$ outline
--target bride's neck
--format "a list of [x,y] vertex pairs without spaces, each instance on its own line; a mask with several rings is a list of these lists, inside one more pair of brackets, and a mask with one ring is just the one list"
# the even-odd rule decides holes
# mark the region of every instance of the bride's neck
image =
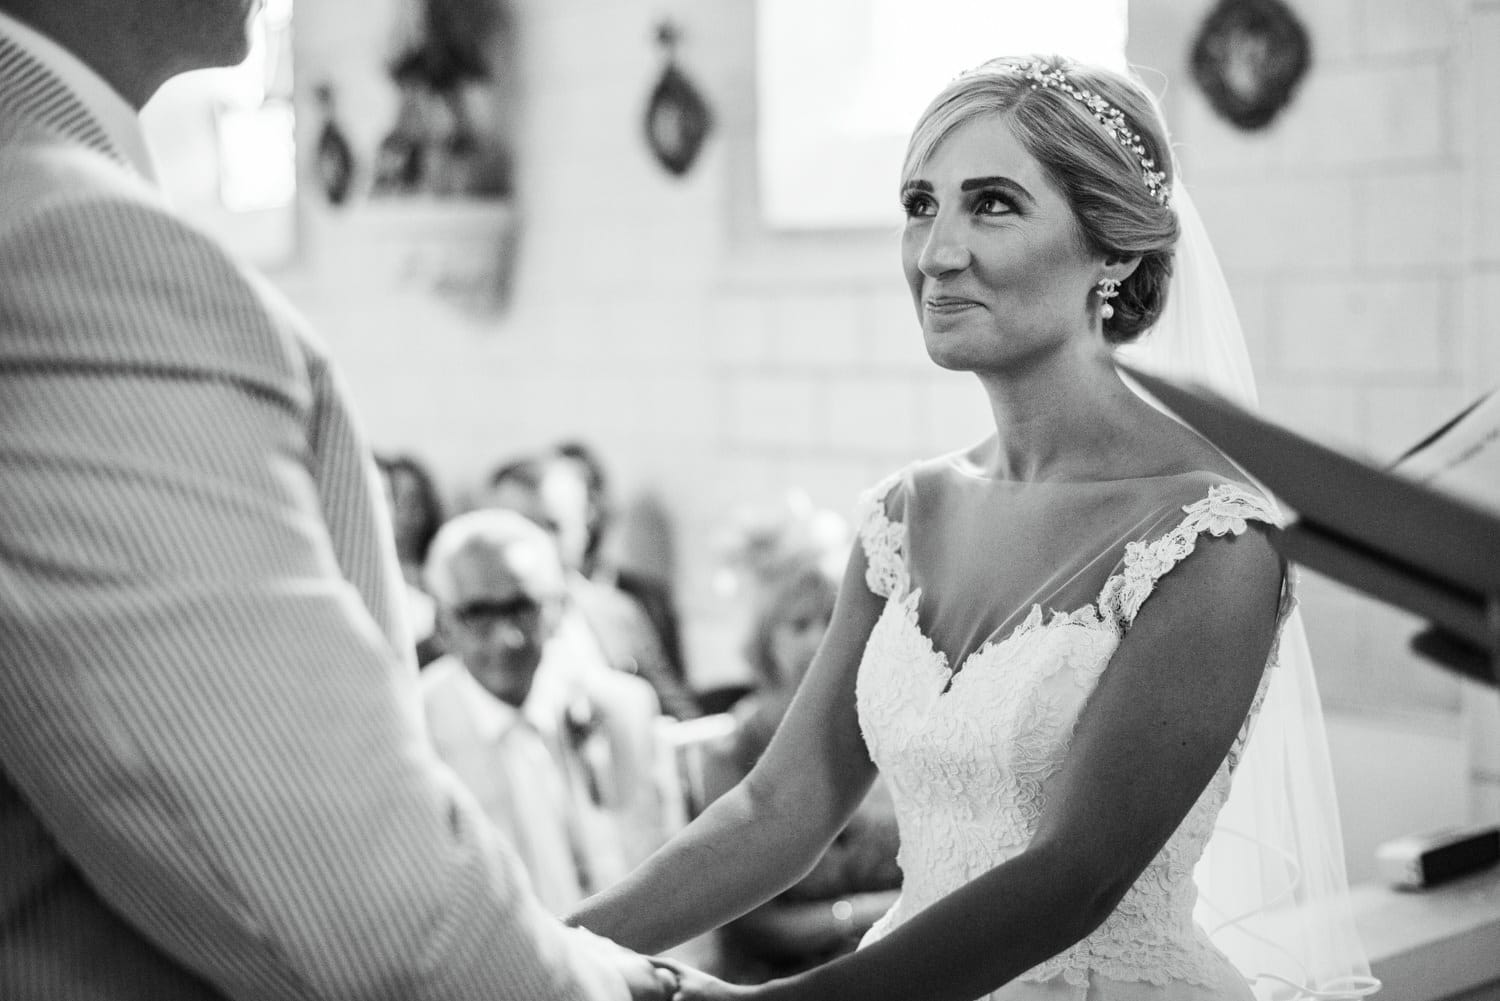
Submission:
[[979,374],[988,395],[997,435],[990,473],[995,478],[1022,481],[1114,478],[1121,474],[1120,463],[1143,420],[1149,419],[1150,408],[1120,380],[1108,352],[1098,352],[1084,359],[1060,357],[1026,371]]

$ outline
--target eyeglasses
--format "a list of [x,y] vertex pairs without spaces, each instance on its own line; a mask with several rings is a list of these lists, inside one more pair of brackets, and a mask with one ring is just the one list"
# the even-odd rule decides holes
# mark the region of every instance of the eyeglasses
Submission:
[[499,624],[528,636],[534,635],[539,628],[544,612],[557,603],[549,601],[545,605],[525,596],[503,601],[480,599],[456,606],[452,611],[454,619],[464,628],[476,633],[488,633]]

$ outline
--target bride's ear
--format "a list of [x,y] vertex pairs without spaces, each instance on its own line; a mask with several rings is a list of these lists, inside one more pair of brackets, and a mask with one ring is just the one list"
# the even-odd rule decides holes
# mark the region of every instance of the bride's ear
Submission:
[[1141,258],[1137,256],[1126,258],[1109,257],[1104,260],[1101,279],[1109,279],[1122,283],[1135,271],[1140,262]]

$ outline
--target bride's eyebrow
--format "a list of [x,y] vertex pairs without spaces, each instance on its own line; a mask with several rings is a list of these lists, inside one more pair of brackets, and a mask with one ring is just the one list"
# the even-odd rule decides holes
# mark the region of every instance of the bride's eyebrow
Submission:
[[960,185],[960,190],[966,192],[975,190],[1000,188],[1029,203],[1034,204],[1035,200],[1027,189],[1010,178],[998,175],[965,179]]

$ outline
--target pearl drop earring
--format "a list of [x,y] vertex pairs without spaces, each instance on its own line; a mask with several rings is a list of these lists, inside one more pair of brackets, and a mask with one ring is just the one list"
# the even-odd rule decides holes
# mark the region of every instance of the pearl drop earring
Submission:
[[1097,289],[1101,302],[1100,315],[1102,320],[1108,320],[1113,317],[1115,311],[1109,300],[1117,296],[1118,292],[1119,281],[1114,279],[1101,279],[1097,284]]

